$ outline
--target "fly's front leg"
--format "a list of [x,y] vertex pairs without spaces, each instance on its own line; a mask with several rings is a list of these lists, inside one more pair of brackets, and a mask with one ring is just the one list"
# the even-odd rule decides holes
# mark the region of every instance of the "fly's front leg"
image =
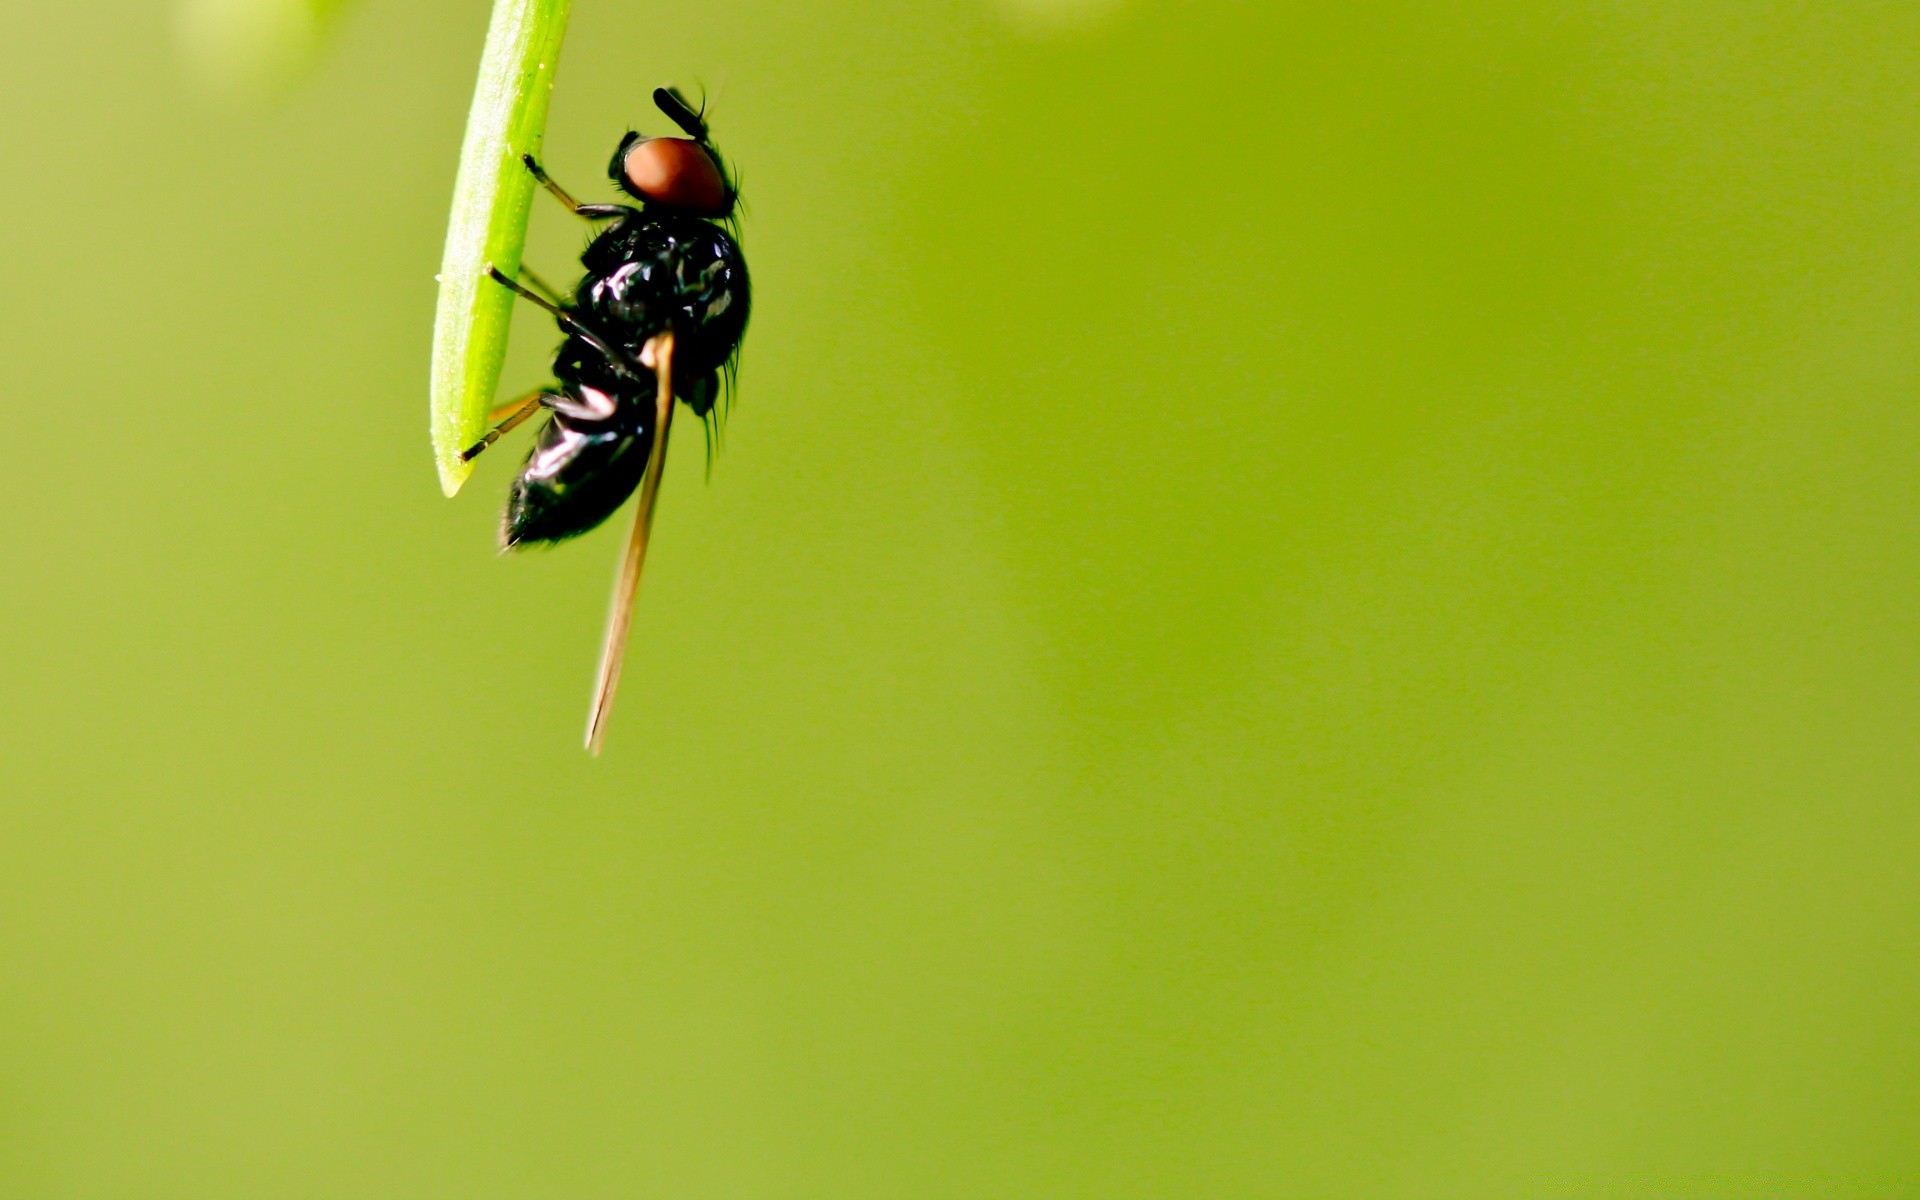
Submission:
[[535,180],[573,214],[588,220],[604,220],[623,216],[633,211],[624,205],[581,204],[549,177],[532,154],[522,154],[522,162]]

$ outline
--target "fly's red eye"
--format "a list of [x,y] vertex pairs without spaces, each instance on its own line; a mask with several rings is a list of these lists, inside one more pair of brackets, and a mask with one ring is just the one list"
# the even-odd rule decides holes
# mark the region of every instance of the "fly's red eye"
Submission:
[[724,176],[711,156],[693,140],[663,137],[639,141],[625,155],[623,169],[626,179],[636,193],[655,203],[700,214],[721,215],[729,208],[728,190]]

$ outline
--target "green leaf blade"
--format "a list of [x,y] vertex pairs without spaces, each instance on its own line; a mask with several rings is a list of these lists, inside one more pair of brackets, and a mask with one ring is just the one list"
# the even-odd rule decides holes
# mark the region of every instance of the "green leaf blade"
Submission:
[[473,470],[460,454],[485,434],[506,350],[515,297],[483,274],[490,263],[511,276],[519,270],[534,182],[520,161],[523,154],[539,154],[553,78],[571,0],[495,0],[462,148],[441,272],[434,333],[430,397],[432,442],[443,493],[453,496]]

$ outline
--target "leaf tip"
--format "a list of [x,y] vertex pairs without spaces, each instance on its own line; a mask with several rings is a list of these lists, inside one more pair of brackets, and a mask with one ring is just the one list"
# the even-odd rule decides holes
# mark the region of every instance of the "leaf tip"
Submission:
[[472,464],[458,460],[457,456],[450,460],[445,457],[438,458],[436,463],[440,485],[445,497],[450,499],[455,497],[472,472]]

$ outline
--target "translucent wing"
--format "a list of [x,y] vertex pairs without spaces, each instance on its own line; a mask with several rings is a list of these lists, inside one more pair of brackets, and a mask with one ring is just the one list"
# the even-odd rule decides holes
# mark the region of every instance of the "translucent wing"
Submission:
[[607,719],[617,690],[649,540],[651,523],[663,471],[673,406],[673,333],[665,332],[647,341],[641,360],[651,366],[656,376],[657,431],[641,485],[630,534],[618,574],[586,733],[586,747],[597,757],[605,739]]

